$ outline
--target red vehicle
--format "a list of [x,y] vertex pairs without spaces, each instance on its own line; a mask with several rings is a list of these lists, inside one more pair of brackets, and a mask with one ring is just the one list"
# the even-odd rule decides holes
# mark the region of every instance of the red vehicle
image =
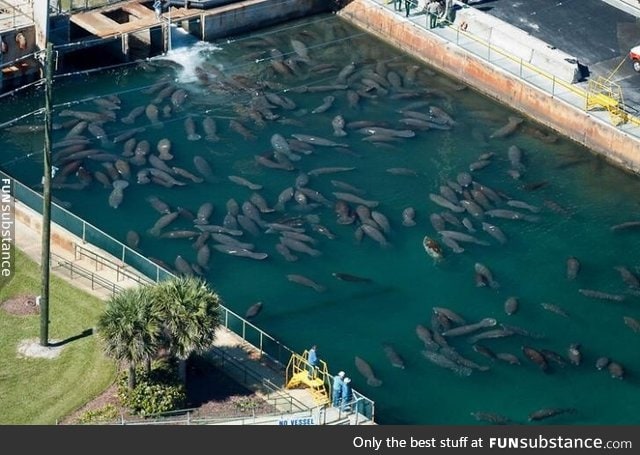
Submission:
[[632,60],[633,68],[636,72],[640,72],[640,45],[639,45],[632,48],[631,49],[629,53],[629,58]]

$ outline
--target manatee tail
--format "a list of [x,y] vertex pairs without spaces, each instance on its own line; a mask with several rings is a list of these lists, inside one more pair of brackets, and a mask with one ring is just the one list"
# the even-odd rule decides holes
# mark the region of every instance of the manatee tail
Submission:
[[201,135],[200,135],[196,133],[192,133],[194,134],[189,134],[187,137],[188,140],[192,141],[196,141],[201,139]]
[[373,377],[371,377],[367,379],[367,384],[373,387],[378,387],[382,385],[382,381],[380,379]]

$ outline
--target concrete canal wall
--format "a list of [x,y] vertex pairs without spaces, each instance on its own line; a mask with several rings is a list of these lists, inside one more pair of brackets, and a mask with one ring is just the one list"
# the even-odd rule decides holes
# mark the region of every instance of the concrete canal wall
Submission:
[[[332,3],[331,1],[323,0],[252,0],[220,7],[215,14],[202,14],[202,22],[201,39],[208,41],[251,31],[279,23],[314,14],[329,11]],[[188,31],[192,32],[191,26]]]
[[[611,124],[605,116],[586,110],[586,100],[582,106],[565,101],[533,85],[500,67],[495,65],[431,31],[408,20],[373,0],[354,0],[338,13],[344,19],[384,40],[451,77],[466,83],[486,95],[545,125],[605,157],[614,164],[636,173],[640,173],[640,141],[638,137]],[[469,23],[466,28],[470,30],[479,24]],[[420,24],[424,23],[424,16],[420,16]],[[459,17],[453,24],[458,25]],[[473,20],[471,16],[466,20]]]

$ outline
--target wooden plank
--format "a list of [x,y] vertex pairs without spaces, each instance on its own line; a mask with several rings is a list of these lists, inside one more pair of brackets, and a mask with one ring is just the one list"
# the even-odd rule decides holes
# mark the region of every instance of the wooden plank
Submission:
[[89,13],[83,13],[72,15],[70,20],[77,25],[95,35],[103,37],[112,34],[113,30],[118,28],[120,24],[104,15],[99,13],[91,12]]
[[121,9],[126,12],[140,19],[145,18],[155,18],[155,12],[151,9],[150,9],[139,3],[132,3],[124,4]]

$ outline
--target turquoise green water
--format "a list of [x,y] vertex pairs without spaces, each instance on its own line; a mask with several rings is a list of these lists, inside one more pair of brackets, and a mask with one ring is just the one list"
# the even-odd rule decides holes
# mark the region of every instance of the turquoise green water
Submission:
[[[392,229],[385,249],[367,236],[358,244],[354,234],[356,225],[338,225],[333,208],[319,207],[310,212],[337,237],[332,240],[312,231],[308,222],[304,226],[322,255],[314,258],[299,252],[297,262],[288,262],[275,250],[276,234],[244,235],[240,238],[270,256],[261,261],[213,252],[206,275],[227,306],[242,315],[256,300],[265,303],[254,324],[299,352],[314,344],[332,372],[345,369],[356,389],[376,402],[376,420],[383,424],[475,424],[472,412],[493,412],[525,424],[529,413],[541,408],[576,408],[576,412],[543,421],[561,424],[638,424],[638,336],[622,321],[624,316],[640,319],[638,296],[631,293],[614,266],[625,266],[637,275],[639,244],[634,230],[611,231],[610,226],[638,219],[639,179],[610,166],[585,149],[561,138],[552,144],[539,139],[535,131],[551,134],[528,118],[507,138],[489,138],[515,113],[441,75],[332,16],[320,16],[233,40],[183,49],[173,60],[160,60],[141,66],[57,81],[54,103],[59,105],[54,122],[70,119],[59,115],[63,109],[99,112],[93,100],[68,106],[63,103],[116,93],[121,101],[118,119],[156,97],[143,90],[163,78],[188,91],[188,99],[155,129],[143,113],[133,125],[147,128],[135,136],[154,145],[162,138],[171,138],[173,159],[168,163],[196,172],[192,159],[196,154],[208,159],[217,181],[170,188],[136,184],[137,166],[118,209],[108,206],[110,190],[95,181],[84,190],[56,189],[53,195],[70,203],[72,211],[124,242],[129,229],[141,234],[140,252],[173,264],[177,254],[192,262],[197,261],[192,239],[157,239],[146,232],[160,216],[145,199],[151,195],[195,213],[203,202],[214,203],[211,224],[222,224],[229,197],[243,204],[254,191],[227,181],[227,175],[239,175],[264,187],[259,192],[273,207],[281,191],[293,185],[299,173],[326,166],[354,167],[353,171],[311,177],[307,186],[334,202],[332,179],[339,179],[366,190],[365,199],[380,201],[377,210],[389,217]],[[473,173],[474,180],[508,196],[541,208],[538,222],[484,218],[504,231],[509,240],[503,246],[481,230],[479,221],[467,214],[478,231],[474,235],[491,246],[464,244],[465,252],[457,255],[445,247],[445,259],[436,264],[422,249],[423,235],[439,238],[428,217],[443,210],[427,197],[468,168],[480,154],[494,152],[490,165]],[[463,356],[489,368],[464,377],[427,361],[421,352],[425,348],[415,332],[418,323],[431,328],[432,307],[447,307],[472,322],[488,317],[544,335],[540,340],[517,335],[481,342],[495,352],[509,352],[520,357],[521,366],[491,360],[474,352],[465,337],[450,338],[450,344]],[[403,131],[400,110],[419,100],[427,105],[412,109],[427,114],[429,105],[442,108],[457,121],[451,130],[430,129],[380,147],[363,140],[364,135],[348,127],[346,137],[334,137],[331,120],[340,113],[347,122],[359,120],[386,122],[387,127]],[[2,169],[34,188],[40,180],[42,136],[3,131]],[[313,147],[313,153],[293,162],[296,171],[268,169],[256,163],[253,155],[271,153],[270,139],[276,132],[290,140],[293,134],[313,135],[346,144],[350,147]],[[350,89],[363,89],[368,71],[393,72],[401,76],[402,88],[363,91],[357,108],[349,107],[345,89],[300,94],[299,87],[335,84],[338,73],[351,61],[358,70],[348,81]],[[267,84],[296,103],[296,109],[271,108],[280,118],[258,124],[246,114],[252,95]],[[582,365],[559,367],[552,363],[547,374],[521,354],[522,345],[555,351],[565,357],[570,343],[581,343]],[[270,58],[276,48],[288,58],[295,57],[292,38],[306,44],[311,63],[298,62],[302,74],[284,76],[273,69]],[[3,102],[2,119],[33,110],[42,99],[34,94]],[[625,366],[625,380],[618,380],[594,367],[597,357],[607,356]],[[475,286],[474,263],[487,264],[501,286],[496,289]],[[518,181],[509,175],[508,147],[520,147],[526,169]],[[367,360],[383,384],[371,388],[353,364],[355,355]],[[283,222],[307,214],[288,201],[286,213],[262,214],[267,222]],[[201,123],[203,114],[216,120],[220,142],[206,142]],[[579,294],[580,287],[626,296],[623,302],[592,299]],[[393,368],[382,349],[383,342],[392,343],[405,362],[406,369]],[[286,274],[302,274],[327,288],[321,293],[287,280]],[[183,119],[193,114],[201,140],[187,141]],[[575,281],[566,280],[566,258],[576,256],[582,267]],[[229,127],[230,119],[241,121],[256,137],[248,141]],[[342,272],[369,278],[371,283],[339,282],[331,273]],[[129,127],[118,120],[102,124],[111,139]],[[502,304],[511,295],[520,299],[519,312],[506,316]],[[209,70],[211,85],[207,88],[192,75],[195,65]],[[407,207],[416,208],[416,227],[402,226],[402,211]],[[311,113],[329,95],[336,97],[333,106],[323,113]],[[570,317],[564,317],[541,308],[542,301],[560,306]],[[191,221],[179,219],[164,230],[193,229]],[[396,175],[385,171],[390,168],[409,168],[417,175]],[[83,161],[90,171],[104,170],[100,162]],[[541,188],[528,192],[522,186],[545,181]],[[54,139],[60,142],[69,130],[56,130]],[[566,212],[551,211],[548,200],[560,205]],[[119,155],[122,143],[104,150]],[[94,137],[90,147],[104,148]],[[412,65],[420,65],[412,81]],[[213,76],[212,65],[224,75]],[[78,182],[72,174],[66,182]],[[159,106],[171,104],[168,97]]]

